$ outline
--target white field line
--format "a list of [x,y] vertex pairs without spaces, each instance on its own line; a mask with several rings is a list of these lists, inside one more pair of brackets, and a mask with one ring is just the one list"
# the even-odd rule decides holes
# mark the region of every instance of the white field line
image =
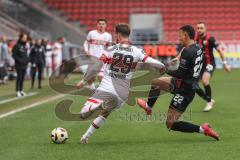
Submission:
[[0,101],[0,104],[2,104],[10,102],[15,100],[22,99],[27,97],[32,96],[37,94],[37,92],[33,92],[29,93],[25,96],[20,97],[16,97],[4,100]]
[[46,99],[39,102],[34,103],[18,109],[13,110],[3,114],[0,114],[0,119],[6,117],[17,113],[28,109],[33,108],[41,104],[43,104],[57,99],[61,98],[65,96],[64,94],[60,95],[59,95]]

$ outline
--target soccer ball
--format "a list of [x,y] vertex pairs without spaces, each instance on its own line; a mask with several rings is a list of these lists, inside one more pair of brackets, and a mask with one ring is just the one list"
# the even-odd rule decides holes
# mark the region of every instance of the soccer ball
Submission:
[[65,142],[68,138],[68,134],[66,130],[66,129],[60,127],[56,127],[58,128],[53,129],[51,133],[51,138],[54,143],[60,144],[65,143]]

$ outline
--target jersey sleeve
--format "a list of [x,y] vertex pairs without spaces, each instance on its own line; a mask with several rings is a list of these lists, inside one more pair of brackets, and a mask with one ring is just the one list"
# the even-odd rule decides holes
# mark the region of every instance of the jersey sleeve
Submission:
[[139,54],[138,52],[139,57],[138,61],[141,62],[145,62],[149,57],[149,55],[148,57],[143,49],[141,49],[143,50],[139,49]]
[[109,34],[108,42],[112,42],[112,36],[113,35]]
[[209,44],[214,48],[216,48],[220,45],[215,41],[217,40],[213,37],[210,37],[209,40]]
[[177,70],[173,71],[168,71],[168,74],[174,77],[180,78],[184,78],[186,76],[186,72],[188,71],[190,64],[191,60],[190,58],[191,54],[189,50],[188,49],[184,49],[182,52],[180,59],[179,66]]
[[89,41],[91,39],[92,31],[90,31],[87,35],[86,40]]
[[146,54],[142,49],[139,54],[139,62],[143,62],[144,66],[145,67],[141,66],[144,68],[149,68],[158,69],[160,72],[163,67],[165,71],[165,65],[159,61],[148,56]]
[[86,39],[86,40],[83,45],[84,49],[84,50],[87,54],[89,51],[89,45],[88,41],[92,40],[91,39],[91,37],[92,31],[90,31],[87,36]]

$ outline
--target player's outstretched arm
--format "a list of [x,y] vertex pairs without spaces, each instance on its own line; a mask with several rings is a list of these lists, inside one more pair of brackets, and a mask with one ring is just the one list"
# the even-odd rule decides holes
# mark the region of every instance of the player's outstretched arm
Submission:
[[220,56],[222,60],[224,69],[225,71],[230,72],[231,70],[230,66],[228,65],[226,59],[225,61],[225,57],[223,52],[221,49],[220,50],[218,46],[216,49]]
[[86,40],[83,45],[85,53],[88,55],[90,55],[89,50],[89,45],[87,40]]
[[147,57],[144,62],[144,65],[147,65],[147,67],[156,69],[162,74],[164,74],[166,72],[166,68],[165,65],[157,60],[150,57]]

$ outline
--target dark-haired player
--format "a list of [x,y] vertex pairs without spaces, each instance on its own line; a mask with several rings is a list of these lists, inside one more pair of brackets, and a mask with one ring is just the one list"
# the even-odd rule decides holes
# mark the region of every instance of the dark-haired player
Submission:
[[187,122],[183,121],[179,121],[179,119],[182,114],[186,109],[193,99],[195,95],[195,88],[198,84],[199,79],[202,66],[202,62],[203,54],[201,49],[194,41],[195,31],[193,27],[189,25],[185,25],[180,28],[179,33],[179,41],[184,47],[181,52],[179,58],[180,63],[178,69],[174,71],[168,71],[168,73],[172,77],[162,77],[152,80],[152,85],[147,102],[141,99],[137,100],[138,105],[146,111],[146,113],[150,115],[152,111],[152,107],[153,107],[161,91],[165,91],[170,92],[174,95],[170,104],[167,115],[166,125],[169,130],[185,132],[192,132],[201,133],[219,140],[219,136],[215,131],[211,129],[208,123],[206,123],[200,126]]
[[209,83],[214,71],[216,66],[215,61],[215,59],[213,53],[213,49],[217,49],[216,50],[219,54],[222,60],[225,71],[229,72],[230,70],[230,68],[225,60],[224,54],[223,53],[219,48],[214,37],[209,35],[206,31],[206,27],[205,23],[201,22],[200,21],[197,25],[197,35],[195,38],[196,42],[201,46],[204,54],[205,59],[203,64],[202,83],[204,87],[205,91],[205,93],[199,86],[198,89],[196,91],[198,95],[207,101],[206,107],[202,110],[206,112],[211,111],[214,101],[212,98],[212,93],[211,88]]

